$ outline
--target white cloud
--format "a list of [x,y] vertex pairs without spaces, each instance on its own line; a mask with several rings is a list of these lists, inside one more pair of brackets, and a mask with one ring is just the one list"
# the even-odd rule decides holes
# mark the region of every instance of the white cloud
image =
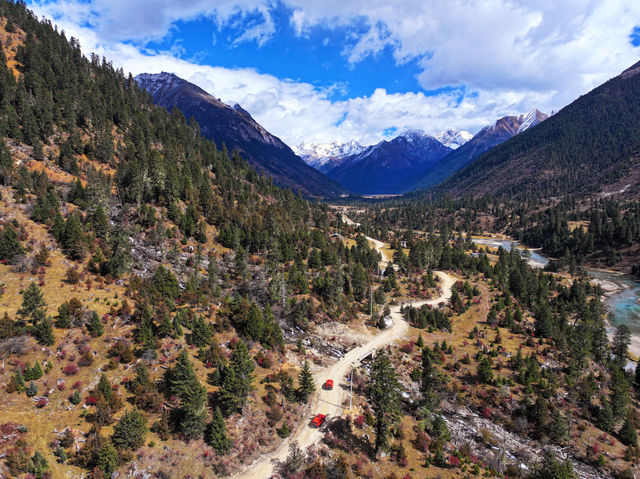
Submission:
[[355,139],[366,144],[380,140],[386,128],[421,128],[434,133],[449,126],[475,131],[501,116],[524,112],[534,107],[547,111],[559,108],[637,61],[640,50],[629,43],[628,34],[640,21],[640,3],[636,0],[399,0],[326,0],[319,2],[304,0],[282,0],[291,10],[290,24],[301,37],[315,28],[344,27],[351,35],[344,52],[345,59],[355,65],[389,47],[398,63],[415,60],[421,68],[418,80],[425,90],[451,86],[460,87],[460,91],[427,96],[421,92],[391,94],[380,88],[369,96],[330,102],[329,95],[344,85],[320,89],[308,83],[285,80],[250,69],[229,69],[202,65],[177,58],[180,52],[149,52],[143,48],[148,40],[165,37],[177,21],[207,16],[219,26],[241,22],[246,30],[235,41],[253,41],[262,46],[276,33],[272,0],[218,0],[154,1],[96,0],[89,4],[72,0],[60,0],[35,6],[36,12],[52,18],[69,33],[79,38],[85,52],[95,51],[132,73],[172,71],[226,101],[239,103],[268,129],[290,144],[299,144],[302,140],[323,141]]

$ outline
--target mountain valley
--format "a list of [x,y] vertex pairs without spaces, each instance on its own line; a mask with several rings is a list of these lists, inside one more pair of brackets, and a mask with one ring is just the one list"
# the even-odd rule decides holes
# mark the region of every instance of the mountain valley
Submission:
[[[377,115],[413,114],[392,82],[369,96],[356,94],[359,83],[320,83],[337,68],[315,56],[337,44],[302,6],[251,4],[249,17],[235,2],[227,13],[217,4],[204,15],[190,4],[165,38],[148,25],[168,13],[160,4],[139,3],[150,18],[131,25],[131,38],[114,49],[104,35],[122,35],[115,18],[101,24],[99,2],[73,4],[73,14],[116,58],[99,57],[73,36],[40,13],[48,5],[0,0],[0,423],[0,478],[38,479],[87,478],[415,479],[419,478],[626,479],[640,475],[640,282],[640,62],[550,115],[537,111],[502,118],[473,134],[453,128],[432,135],[416,129],[382,136],[396,129],[374,117],[363,127],[344,119],[345,104],[369,113],[367,102],[387,101]],[[205,49],[206,26],[213,27],[216,58],[233,57],[232,76],[263,83],[277,115],[255,116],[297,147],[290,148],[238,104],[231,106],[174,73],[130,73],[116,64],[141,45],[156,60],[178,71],[192,45],[179,37],[180,29],[193,29],[191,41]],[[472,115],[476,94],[465,86],[409,95],[411,105],[439,100],[436,117],[452,104]],[[317,104],[331,114],[328,121],[306,120],[308,138],[301,139],[282,111],[318,113]],[[316,66],[318,84],[274,79],[292,64],[302,71],[307,62]],[[380,21],[358,49],[394,40],[392,29]],[[334,52],[349,68],[357,69],[357,54],[345,55],[357,32],[346,29],[350,40]],[[260,58],[276,59],[266,75],[247,54],[247,41]],[[388,138],[368,147],[355,140],[319,143],[337,130],[336,138]],[[233,90],[251,111],[244,86],[227,87],[215,82],[224,98]],[[366,26],[366,10],[355,5],[358,29]],[[289,36],[256,38],[283,27]],[[404,14],[402,24],[411,30],[418,20]],[[298,41],[305,45],[304,60],[292,49]],[[147,62],[138,67],[160,72],[159,63]],[[378,69],[387,52],[368,60]],[[208,50],[196,59],[207,69]],[[423,61],[438,61],[440,50]],[[131,11],[112,5],[118,15]],[[225,39],[238,29],[243,37]]]

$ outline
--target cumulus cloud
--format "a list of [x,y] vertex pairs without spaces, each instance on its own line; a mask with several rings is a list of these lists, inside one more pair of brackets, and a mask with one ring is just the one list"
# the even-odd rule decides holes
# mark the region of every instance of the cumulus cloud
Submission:
[[49,17],[81,41],[85,53],[96,51],[131,73],[171,71],[195,83],[229,103],[238,102],[262,124],[292,146],[304,140],[323,141],[355,139],[365,144],[380,140],[388,128],[420,128],[433,133],[451,126],[473,132],[501,116],[524,112],[534,107],[547,111],[557,109],[636,62],[640,49],[630,43],[630,36],[640,21],[640,3],[635,0],[424,0],[368,0],[311,2],[307,0],[281,0],[290,10],[289,22],[298,36],[305,36],[315,29],[343,28],[349,35],[343,53],[346,62],[356,65],[389,48],[398,64],[414,60],[420,66],[418,81],[425,91],[442,90],[436,95],[427,95],[423,91],[392,94],[381,88],[366,96],[332,102],[331,93],[344,87],[340,84],[324,88],[280,78],[250,69],[232,69],[203,65],[178,58],[179,52],[154,52],[144,48],[150,40],[166,37],[178,22],[207,16],[220,27],[242,23],[245,31],[232,41],[265,44],[276,32],[273,0],[184,0],[152,0],[141,2],[118,0],[56,0],[35,4],[36,13]]

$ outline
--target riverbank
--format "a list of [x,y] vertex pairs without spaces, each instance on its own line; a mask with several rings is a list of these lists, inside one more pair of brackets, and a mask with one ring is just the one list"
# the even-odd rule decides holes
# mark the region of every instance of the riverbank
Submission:
[[[617,271],[595,268],[586,268],[591,282],[600,286],[604,292],[604,302],[607,309],[612,315],[612,319],[607,319],[606,325],[608,338],[612,339],[616,327],[621,324],[626,324],[631,332],[631,343],[629,347],[629,357],[632,361],[626,366],[634,368],[636,363],[640,358],[640,282],[634,281]],[[529,255],[528,264],[533,267],[543,268],[550,260],[540,253],[540,249],[527,248],[515,240],[501,235],[501,237],[473,237],[472,239],[477,245],[493,248],[503,247],[505,249],[510,250],[514,247],[521,251],[527,251]]]

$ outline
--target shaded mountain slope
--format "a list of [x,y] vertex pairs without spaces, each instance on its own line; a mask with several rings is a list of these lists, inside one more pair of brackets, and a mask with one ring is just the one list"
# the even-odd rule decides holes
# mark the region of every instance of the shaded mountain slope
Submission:
[[340,165],[328,172],[328,176],[352,191],[362,194],[395,194],[407,191],[407,185],[411,180],[413,176],[429,167],[453,150],[445,146],[433,137],[417,130],[412,130],[389,141],[383,141],[366,149],[362,152],[349,158],[343,160]]
[[525,115],[507,116],[497,120],[495,124],[484,128],[470,140],[445,157],[431,168],[421,173],[410,186],[410,189],[425,189],[438,184],[468,164],[474,159],[494,147],[548,118],[546,114],[534,109]]
[[581,97],[542,123],[490,150],[442,184],[437,190],[458,197],[469,194],[476,196],[495,194],[502,196],[521,194],[546,197],[573,194],[585,195],[599,191],[605,185],[613,184],[629,173],[640,152],[640,65],[639,62],[619,75]]
[[224,144],[229,150],[238,149],[246,160],[259,171],[271,176],[276,184],[301,192],[304,196],[317,197],[334,197],[347,193],[342,187],[302,161],[286,144],[266,130],[252,118],[250,114],[237,105],[232,108],[193,84],[170,73],[142,74],[135,77],[138,84],[152,95],[155,103],[170,110],[175,106],[188,118],[193,117],[199,124],[203,135],[215,141],[220,149]]

